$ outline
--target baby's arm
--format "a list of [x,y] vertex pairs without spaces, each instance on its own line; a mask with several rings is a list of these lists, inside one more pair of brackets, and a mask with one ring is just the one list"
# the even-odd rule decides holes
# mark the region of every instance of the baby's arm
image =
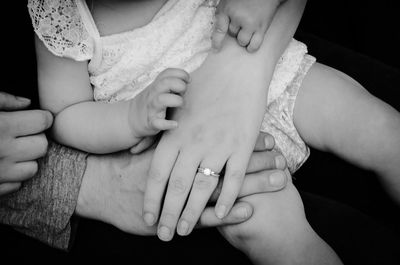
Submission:
[[280,4],[286,0],[222,0],[218,3],[216,18],[216,27],[213,36],[213,47],[218,50],[221,46],[227,32],[228,33],[237,38],[237,41],[240,46],[246,47],[249,52],[254,52],[259,49],[264,39],[265,34],[271,23]]
[[400,113],[390,106],[367,92],[361,85],[341,72],[320,64],[316,64],[310,70],[303,83],[298,96],[294,112],[294,122],[304,140],[312,146],[325,151],[330,151],[361,167],[375,172],[382,177],[384,183],[400,204]]
[[155,81],[140,94],[131,100],[110,104],[93,101],[93,94],[88,73],[87,62],[79,62],[64,58],[58,57],[50,53],[41,41],[36,37],[36,45],[38,68],[39,92],[41,107],[50,110],[55,116],[54,124],[52,128],[53,137],[62,144],[92,153],[108,153],[127,149],[137,144],[146,136],[157,134],[161,130],[176,128],[176,122],[165,120],[166,107],[177,107],[182,105],[182,98],[178,94],[184,92],[189,77],[186,72],[176,69],[169,69],[160,74]]

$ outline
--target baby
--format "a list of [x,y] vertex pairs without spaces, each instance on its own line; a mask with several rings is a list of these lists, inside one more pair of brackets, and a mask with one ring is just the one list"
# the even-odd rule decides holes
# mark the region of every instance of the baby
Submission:
[[[264,37],[275,11],[271,6],[271,1],[277,9],[281,2],[274,0],[227,0],[219,2],[199,0],[103,1],[66,0],[30,0],[28,5],[37,37],[36,42],[40,101],[42,108],[50,110],[55,116],[52,132],[54,139],[63,144],[92,153],[107,153],[130,149],[134,152],[140,152],[152,144],[155,135],[164,130],[173,133],[179,124],[169,119],[168,108],[184,107],[183,96],[191,81],[189,74],[200,67],[211,50],[211,37],[216,50],[220,49],[227,32],[235,37],[238,43],[252,53],[262,47]],[[303,140],[321,149],[335,152],[359,165],[375,169],[389,177],[383,179],[390,181],[399,171],[397,166],[400,120],[397,112],[367,93],[356,83],[346,77],[336,78],[338,74],[331,69],[318,65],[312,66],[316,59],[306,54],[306,47],[293,39],[277,66],[268,92],[268,111],[260,128],[276,137],[277,148],[286,158],[292,174],[308,158],[308,149]],[[174,232],[164,235],[165,227],[170,231],[174,231],[178,222],[185,221],[189,225],[183,230],[177,230],[182,236],[190,233],[199,218],[202,208],[196,209],[190,217],[187,210],[175,209],[177,214],[168,225],[164,219],[165,213],[161,213],[159,237],[164,240],[170,240]],[[144,206],[145,220],[150,226],[157,222],[159,212],[149,208],[149,201],[157,201],[160,207],[165,188],[161,190],[155,189],[154,181],[147,184]],[[373,133],[365,134],[366,129],[375,131],[379,126],[385,148],[375,149],[377,142]],[[364,117],[384,117],[391,125],[378,126]],[[387,167],[370,163],[377,155],[387,160]],[[236,194],[231,194],[224,214],[217,213],[219,217],[225,216],[236,198]],[[347,110],[354,123],[340,116],[342,110]],[[326,87],[331,101],[322,101],[326,98],[320,87]],[[220,174],[218,169],[204,170],[205,175]],[[361,138],[366,143],[363,150],[355,150]],[[228,196],[223,186],[220,198]],[[304,223],[304,216],[299,216],[299,225]],[[302,86],[302,82],[311,67],[310,71]],[[165,198],[171,198],[168,190]],[[217,30],[213,32],[214,20]]]

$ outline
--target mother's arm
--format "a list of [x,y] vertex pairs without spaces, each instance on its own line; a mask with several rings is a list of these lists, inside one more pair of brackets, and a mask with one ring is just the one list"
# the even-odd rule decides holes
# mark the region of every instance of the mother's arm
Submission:
[[[117,154],[87,157],[86,153],[58,145],[50,142],[48,152],[39,164],[39,170],[35,177],[24,183],[20,191],[0,199],[0,223],[10,226],[55,248],[67,249],[71,242],[72,220],[74,214],[84,217],[98,220],[112,224],[124,231],[135,234],[154,234],[154,228],[150,228],[144,225],[141,216],[144,186],[152,152],[149,151],[141,155]],[[267,149],[273,148],[273,138],[263,135],[259,139],[257,146],[248,167],[248,174],[241,193],[242,196],[256,193],[281,190],[286,184],[284,174],[272,175],[277,170],[265,171],[275,168],[274,161],[277,156],[263,148],[264,137],[270,140]],[[228,219],[222,221],[216,219],[211,208],[207,209],[202,216],[202,224],[208,226],[241,222],[248,219],[251,215],[252,207],[248,204],[240,203],[234,207],[239,212],[233,212]],[[242,215],[247,212],[247,216]]]
[[[202,66],[192,74],[192,81],[185,95],[185,106],[174,113],[174,118],[179,122],[179,127],[164,134],[157,148],[150,168],[144,204],[144,219],[150,226],[156,222],[159,215],[162,198],[167,182],[169,182],[159,223],[162,239],[167,240],[171,239],[181,212],[190,190],[190,195],[180,222],[189,223],[189,231],[195,224],[216,184],[215,179],[205,178],[200,173],[195,177],[198,166],[209,168],[216,172],[220,172],[226,164],[224,183],[216,208],[217,216],[222,217],[228,213],[241,187],[246,167],[258,133],[266,107],[268,85],[271,80],[276,64],[292,37],[299,22],[305,4],[305,0],[290,0],[282,4],[266,34],[264,43],[257,53],[250,54],[244,49],[238,46],[233,39],[227,38],[223,48],[219,53],[210,54]],[[181,230],[182,234],[188,234]]]

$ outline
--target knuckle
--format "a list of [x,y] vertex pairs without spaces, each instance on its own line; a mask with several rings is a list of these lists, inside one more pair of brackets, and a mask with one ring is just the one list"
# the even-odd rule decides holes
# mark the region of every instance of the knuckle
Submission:
[[228,176],[231,180],[235,181],[240,182],[243,180],[245,173],[241,170],[233,170]]
[[170,190],[172,193],[180,195],[180,194],[184,194],[187,190],[188,189],[188,185],[187,185],[185,180],[183,178],[179,177],[177,178],[171,179],[169,184]]
[[182,219],[183,219],[189,223],[193,223],[195,222],[197,217],[199,216],[198,211],[191,207],[187,207],[182,215]]
[[173,226],[173,223],[175,223],[179,216],[171,211],[167,210],[164,209],[161,216],[160,220],[160,224],[163,224],[169,226]]
[[208,190],[212,189],[215,185],[217,183],[213,183],[216,182],[211,179],[213,178],[203,176],[200,176],[196,177],[194,182],[193,187],[194,188],[201,191],[204,190]]
[[37,161],[32,161],[32,162],[26,170],[25,174],[24,178],[25,177],[29,178],[34,176],[38,171],[38,165]]
[[164,183],[165,179],[159,170],[154,168],[150,168],[149,173],[148,172],[149,181],[157,184],[161,184]]

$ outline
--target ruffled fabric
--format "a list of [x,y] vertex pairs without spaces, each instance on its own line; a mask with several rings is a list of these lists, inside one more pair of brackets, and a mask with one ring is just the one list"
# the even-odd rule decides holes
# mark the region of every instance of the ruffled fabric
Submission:
[[102,63],[96,67],[89,67],[91,81],[94,87],[94,95],[96,100],[101,101],[112,102],[131,99],[142,91],[153,82],[160,72],[171,67],[184,69],[190,73],[199,67],[204,61],[211,47],[211,36],[215,11],[215,6],[203,0],[169,0],[155,16],[151,22],[143,27],[126,32],[102,37]]
[[[274,149],[282,154],[286,159],[289,170],[292,174],[300,168],[310,155],[310,151],[308,147],[302,139],[297,130],[294,124],[293,114],[297,96],[301,86],[302,82],[308,71],[315,62],[315,58],[304,53],[305,45],[301,44],[302,49],[296,50],[293,45],[288,47],[291,51],[284,53],[287,55],[292,54],[288,57],[283,56],[275,71],[273,80],[276,82],[271,83],[269,92],[274,92],[275,98],[269,97],[268,102],[269,102],[267,111],[265,114],[261,128],[261,131],[271,134],[275,140],[275,145]],[[296,41],[291,43],[296,45]],[[276,92],[283,91],[279,94]],[[292,71],[288,72],[289,68]],[[282,80],[279,79],[282,75]]]
[[93,40],[86,29],[77,8],[76,2],[73,0],[28,0],[28,9],[32,22],[34,30],[37,35],[43,42],[50,52],[57,56],[69,58],[78,61],[90,60],[92,58],[94,47]]

